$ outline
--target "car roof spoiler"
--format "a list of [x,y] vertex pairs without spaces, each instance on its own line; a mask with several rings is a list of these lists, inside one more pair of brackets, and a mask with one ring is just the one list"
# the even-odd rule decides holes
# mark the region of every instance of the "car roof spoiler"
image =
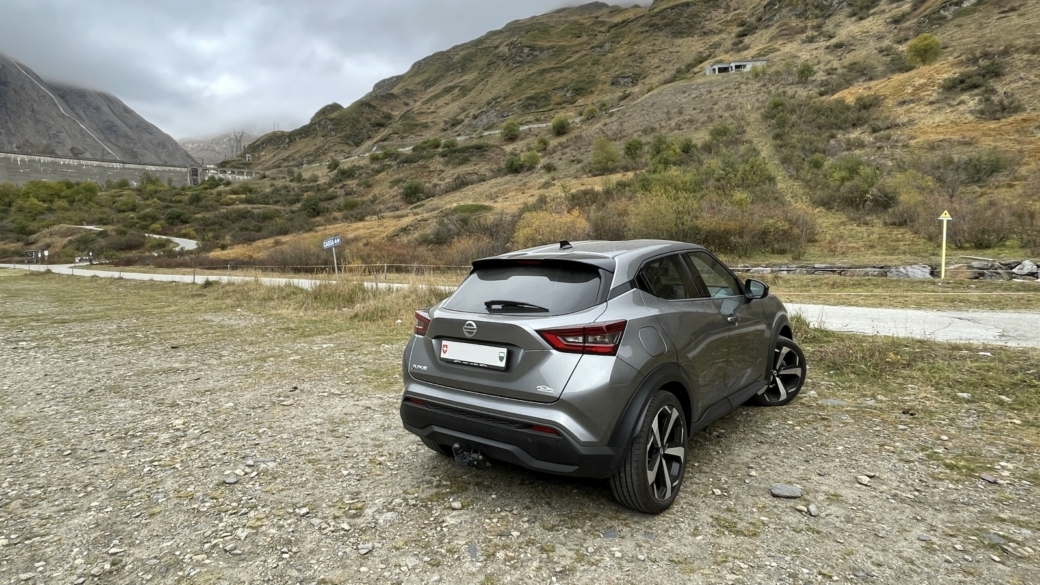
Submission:
[[564,254],[524,254],[511,257],[503,256],[480,259],[473,261],[472,266],[476,270],[521,265],[544,265],[583,264],[597,268],[613,274],[616,269],[616,261],[612,258],[596,254],[586,254],[569,252]]

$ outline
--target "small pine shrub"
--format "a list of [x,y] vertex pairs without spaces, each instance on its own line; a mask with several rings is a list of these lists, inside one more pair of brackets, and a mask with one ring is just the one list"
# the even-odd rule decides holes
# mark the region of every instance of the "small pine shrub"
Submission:
[[626,142],[624,148],[624,153],[626,157],[632,160],[638,159],[642,153],[644,146],[643,141],[637,138],[633,138]]
[[410,180],[403,185],[401,191],[401,196],[407,203],[412,204],[416,203],[424,199],[426,190],[424,184],[418,180]]
[[520,123],[514,120],[509,120],[503,125],[501,133],[502,137],[505,141],[514,141],[518,139],[520,134]]
[[571,123],[569,118],[564,115],[558,115],[553,120],[551,124],[552,131],[554,135],[559,136],[565,135],[569,132]]
[[521,162],[526,170],[535,168],[539,166],[541,162],[541,157],[536,151],[528,151],[521,156]]
[[929,33],[923,33],[908,43],[906,51],[907,60],[911,65],[918,66],[926,65],[935,62],[941,56],[942,48],[941,42],[936,36]]

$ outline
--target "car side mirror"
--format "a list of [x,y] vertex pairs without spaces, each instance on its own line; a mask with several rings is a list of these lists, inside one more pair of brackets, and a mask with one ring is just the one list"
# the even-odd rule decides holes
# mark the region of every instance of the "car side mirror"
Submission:
[[745,284],[745,296],[750,300],[754,300],[766,298],[769,294],[769,285],[761,281],[753,279],[748,279]]

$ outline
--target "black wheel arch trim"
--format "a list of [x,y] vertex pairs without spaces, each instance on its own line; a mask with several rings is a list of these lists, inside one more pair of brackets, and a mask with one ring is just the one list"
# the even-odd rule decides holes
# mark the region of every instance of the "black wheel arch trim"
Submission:
[[788,315],[784,312],[778,312],[774,320],[769,344],[767,348],[767,355],[765,375],[765,380],[767,383],[771,380],[771,376],[773,367],[773,353],[776,347],[777,342],[784,328],[787,328],[791,333],[788,338],[794,341],[793,330]]
[[665,363],[655,369],[645,377],[631,397],[611,436],[608,445],[613,448],[618,449],[620,453],[625,453],[637,434],[640,423],[656,391],[665,386],[672,385],[681,386],[686,393],[686,397],[676,396],[685,412],[687,428],[689,428],[693,415],[690,406],[693,402],[691,394],[691,385],[676,363]]

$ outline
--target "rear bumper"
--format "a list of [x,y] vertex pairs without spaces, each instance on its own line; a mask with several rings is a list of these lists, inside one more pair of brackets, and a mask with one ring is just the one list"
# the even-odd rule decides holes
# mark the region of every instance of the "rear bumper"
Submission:
[[[423,404],[412,402],[407,392],[400,406],[402,422],[408,431],[439,444],[448,445],[459,443],[462,447],[480,451],[489,457],[537,471],[574,477],[605,478],[613,475],[620,463],[621,450],[608,446],[585,446],[570,438],[565,430],[544,421],[524,421],[511,416],[490,415],[433,401],[426,397],[419,397]],[[559,431],[558,435],[532,430],[532,425],[551,426]]]

